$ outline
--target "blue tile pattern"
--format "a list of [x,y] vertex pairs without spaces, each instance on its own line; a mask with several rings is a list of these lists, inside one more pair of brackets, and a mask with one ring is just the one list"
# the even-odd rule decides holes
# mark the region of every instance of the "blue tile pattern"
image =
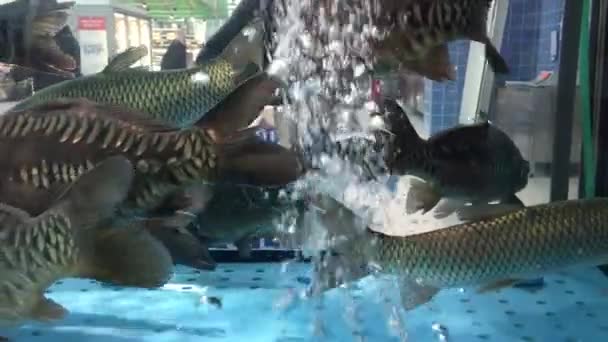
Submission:
[[511,69],[511,73],[502,78],[502,80],[511,80],[524,81],[532,79],[542,70],[555,70],[559,62],[559,53],[554,60],[551,55],[551,35],[553,31],[557,32],[559,51],[559,39],[561,39],[561,27],[564,5],[564,0],[511,0],[501,52],[507,61]]
[[[507,80],[524,81],[533,79],[542,70],[555,70],[559,62],[559,53],[554,59],[551,55],[551,32],[557,32],[558,44],[558,52],[561,38],[561,27],[564,5],[564,0],[511,0],[509,8],[501,52],[512,72],[508,75],[497,77],[497,82],[503,82]],[[427,80],[427,85],[425,89],[425,127],[432,134],[457,125],[462,99],[470,41],[458,41],[450,44],[450,53],[452,62],[457,68],[457,80],[453,82],[438,83]]]
[[470,44],[470,41],[463,40],[450,43],[449,47],[451,62],[457,67],[457,76],[456,80],[442,83],[426,80],[425,93],[425,111],[427,115],[425,122],[430,130],[430,134],[452,127],[458,123],[458,119],[462,97]]

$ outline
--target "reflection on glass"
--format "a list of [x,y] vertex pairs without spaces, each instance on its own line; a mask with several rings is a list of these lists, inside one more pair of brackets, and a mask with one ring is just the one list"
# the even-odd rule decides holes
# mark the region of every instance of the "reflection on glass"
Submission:
[[118,13],[114,13],[115,27],[115,38],[116,42],[117,52],[121,52],[128,48],[127,31],[125,15]]
[[150,24],[149,20],[145,19],[139,19],[140,39],[140,43],[146,46],[148,50],[148,55],[141,59],[141,64],[146,66],[150,66],[152,62],[151,40],[150,31]]
[[[134,17],[127,17],[128,27],[128,35],[129,47],[136,47],[140,45],[140,30],[138,22],[138,18]],[[142,65],[142,61],[140,60],[133,64],[133,66],[137,67]]]

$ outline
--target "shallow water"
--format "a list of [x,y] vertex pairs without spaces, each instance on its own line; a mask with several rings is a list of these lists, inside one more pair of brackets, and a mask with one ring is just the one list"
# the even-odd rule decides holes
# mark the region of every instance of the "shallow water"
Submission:
[[[392,303],[400,297],[387,278],[366,277],[351,290],[337,289],[328,292],[321,298],[306,299],[293,294],[304,290],[310,275],[310,265],[306,263],[272,264],[225,263],[213,272],[202,272],[179,266],[171,282],[161,289],[148,290],[111,287],[87,280],[67,279],[59,282],[48,290],[48,296],[66,307],[72,312],[67,318],[52,325],[28,324],[17,330],[9,330],[6,335],[20,341],[102,341],[107,342],[146,341],[282,341],[403,341],[388,328],[391,321]],[[608,309],[608,278],[595,268],[586,268],[545,276],[546,288],[535,293],[513,288],[490,294],[478,295],[468,289],[443,290],[432,302],[402,316],[408,341],[442,341],[438,331],[445,332],[446,341],[599,341],[608,339],[608,325],[601,314]],[[202,295],[219,297],[222,303],[221,309],[200,301]],[[353,302],[355,306],[354,315],[358,327],[354,331],[345,316]],[[313,322],[321,321],[325,336],[314,335]]]

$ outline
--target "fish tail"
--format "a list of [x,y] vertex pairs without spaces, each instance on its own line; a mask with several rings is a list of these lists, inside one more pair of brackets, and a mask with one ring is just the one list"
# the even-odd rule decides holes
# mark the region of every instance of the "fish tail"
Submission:
[[486,57],[490,66],[494,71],[494,72],[504,74],[509,73],[509,69],[508,65],[500,53],[492,43],[488,39],[485,45],[485,51]]
[[267,142],[255,134],[251,129],[247,134],[237,135],[232,139],[225,140],[218,144],[219,169],[220,181],[226,181],[232,183],[262,186],[273,186],[282,185],[296,181],[305,172],[304,165],[298,153],[290,150],[278,144]]
[[509,72],[509,68],[507,63],[498,50],[490,40],[487,34],[487,23],[489,11],[493,0],[481,0],[478,6],[476,6],[472,15],[476,19],[475,24],[471,27],[470,38],[485,45],[485,52],[488,63],[495,73],[505,74]]
[[172,260],[164,246],[144,230],[129,226],[125,227],[112,224],[116,206],[126,199],[134,176],[134,172],[131,162],[122,155],[108,158],[80,177],[60,198],[59,207],[68,216],[73,227],[78,230],[83,230],[76,242],[80,255],[76,276],[84,277],[126,286],[151,287],[161,285],[170,278],[172,267]]
[[[196,63],[200,65],[218,57],[222,56],[234,65],[240,64],[243,68],[248,62],[255,61],[260,69],[265,69],[265,65],[267,61],[266,50],[266,41],[268,37],[266,30],[269,24],[266,14],[269,6],[272,1],[264,0],[244,0],[239,3],[226,23],[210,38],[197,56]],[[244,32],[248,26],[255,32]],[[253,35],[244,36],[243,33],[253,33]],[[243,47],[247,53],[243,55]]]
[[214,270],[217,265],[210,254],[206,243],[193,234],[189,227],[184,227],[176,224],[169,219],[165,218],[151,218],[145,220],[145,228],[152,236],[161,241],[168,251],[172,259],[174,264],[180,264],[201,270]]

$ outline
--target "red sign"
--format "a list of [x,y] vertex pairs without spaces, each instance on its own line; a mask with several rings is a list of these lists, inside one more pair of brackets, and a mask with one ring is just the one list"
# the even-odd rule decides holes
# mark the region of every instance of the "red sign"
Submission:
[[381,81],[377,79],[373,79],[372,81],[371,88],[371,94],[372,100],[378,102],[381,100],[382,90],[382,85]]
[[78,20],[78,29],[81,30],[105,30],[106,26],[105,17],[79,17]]

